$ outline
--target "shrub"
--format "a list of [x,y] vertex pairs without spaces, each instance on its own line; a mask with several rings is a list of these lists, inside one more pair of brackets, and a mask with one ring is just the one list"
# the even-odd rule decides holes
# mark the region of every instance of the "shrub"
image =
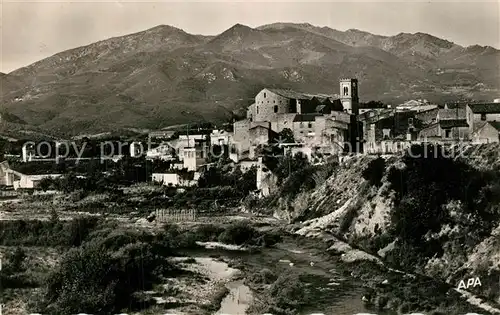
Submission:
[[121,235],[115,233],[100,238],[95,238],[78,248],[71,249],[63,258],[59,268],[50,275],[47,282],[47,292],[44,298],[45,313],[54,314],[67,314],[83,312],[106,314],[116,313],[125,308],[132,309],[137,308],[137,301],[133,294],[140,290],[150,290],[159,277],[176,270],[167,260],[165,255],[170,253],[169,249],[164,247],[160,242],[154,241],[153,236],[139,233],[127,233]]
[[362,171],[362,175],[365,180],[367,180],[370,184],[375,186],[380,187],[383,176],[385,171],[386,163],[385,159],[381,157],[378,157],[377,159],[370,161],[367,167]]
[[51,221],[41,221],[37,220],[27,221],[23,220],[7,221],[0,221],[0,244],[10,246],[77,246],[83,242],[91,231],[97,228],[101,221],[97,218],[93,217],[76,218],[70,221],[60,221],[55,219]]
[[235,223],[226,228],[223,232],[219,235],[218,240],[223,243],[240,245],[249,244],[253,242],[256,238],[258,234],[256,230],[252,227],[246,223],[242,222],[240,223]]
[[7,257],[8,262],[9,260],[9,265],[12,271],[15,272],[19,272],[24,270],[24,262],[26,258],[26,254],[23,248],[19,247],[16,247],[16,248],[12,254]]

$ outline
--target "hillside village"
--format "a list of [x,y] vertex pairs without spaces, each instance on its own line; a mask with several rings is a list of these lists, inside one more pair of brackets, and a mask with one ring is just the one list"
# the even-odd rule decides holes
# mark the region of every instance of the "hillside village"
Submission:
[[[328,256],[315,261],[339,261],[322,267],[331,270],[345,263],[349,265],[346,275],[370,278],[363,286],[367,293],[358,297],[365,307],[380,310],[398,310],[398,314],[406,314],[405,310],[438,309],[445,300],[448,304],[444,309],[467,311],[476,309],[500,311],[498,292],[490,280],[500,274],[493,264],[498,254],[495,234],[498,189],[496,173],[490,170],[498,165],[498,147],[500,143],[500,99],[489,103],[455,103],[442,106],[418,98],[392,107],[372,101],[373,109],[359,102],[363,83],[354,78],[339,79],[337,93],[318,94],[266,87],[256,94],[243,119],[235,120],[230,125],[214,126],[209,123],[173,126],[145,133],[142,139],[104,136],[40,142],[3,142],[3,160],[0,164],[1,222],[5,222],[6,230],[0,237],[12,240],[11,230],[25,233],[21,217],[29,216],[35,223],[23,242],[30,245],[33,239],[50,249],[55,244],[80,244],[86,222],[96,216],[102,222],[118,222],[123,230],[150,233],[160,227],[166,230],[160,237],[175,239],[174,248],[198,248],[205,246],[231,246],[252,244],[262,250],[291,235],[309,238],[310,245]],[[464,146],[459,150],[479,149],[466,163],[444,158],[414,158],[404,153],[406,149],[428,150],[425,145],[448,148]],[[284,273],[280,268],[295,268],[295,263],[311,267],[307,272],[317,273],[310,254],[298,253],[286,260],[282,253],[266,262],[273,272]],[[261,305],[259,299],[266,298],[267,291],[259,291],[260,281],[249,276],[258,272],[251,268],[244,272],[257,299],[241,306],[269,310],[282,300],[275,297]],[[432,241],[423,241],[433,225],[452,224],[437,245]],[[478,287],[455,292],[455,282],[464,284],[464,275],[474,275]],[[163,298],[171,292],[147,291],[155,295],[155,307],[171,309]],[[193,299],[191,291],[170,297],[176,301],[188,299],[187,314],[192,314]],[[273,285],[285,288],[303,282],[280,277]],[[56,233],[38,232],[42,228],[48,231],[61,228],[73,231],[69,239]],[[465,231],[476,240],[465,247],[457,228]],[[322,305],[331,307],[330,289],[320,289],[325,299]],[[416,288],[436,286],[436,295],[430,296],[431,289],[415,296]],[[471,267],[467,260],[483,252],[485,258]],[[238,293],[216,293],[239,302]],[[261,224],[272,232],[263,232],[252,226]],[[8,302],[11,308],[18,298],[10,296]],[[208,302],[213,307],[220,307],[220,300]],[[58,225],[59,216],[71,226]],[[294,298],[287,296],[286,305],[293,305]],[[112,243],[115,236],[109,235],[103,241]],[[436,189],[415,189],[433,184]],[[82,305],[68,302],[81,312]],[[418,228],[414,234],[406,233],[414,226]],[[209,284],[226,283],[211,279]],[[406,301],[411,298],[419,301],[412,304]],[[465,212],[458,216],[453,208]],[[178,226],[189,227],[179,233]],[[38,234],[50,237],[38,240]],[[391,288],[390,294],[381,283]],[[44,287],[42,280],[35,287]],[[298,268],[292,274],[305,271]],[[411,165],[406,170],[401,164]],[[464,297],[475,297],[472,302]],[[438,200],[430,204],[426,200]]]
[[[209,126],[193,128],[188,125],[149,132],[146,141],[127,143],[124,151],[121,144],[117,155],[112,147],[112,154],[100,151],[99,158],[116,161],[125,156],[135,158],[144,157],[148,160],[168,161],[169,167],[162,172],[152,172],[149,176],[151,182],[173,187],[188,187],[196,185],[201,173],[212,166],[221,157],[245,171],[256,167],[257,195],[266,196],[274,189],[276,178],[265,165],[266,155],[270,154],[265,147],[279,148],[272,154],[301,154],[314,163],[322,163],[328,158],[356,154],[395,154],[415,144],[424,143],[443,144],[447,145],[493,143],[500,141],[500,98],[490,103],[457,103],[440,106],[421,99],[408,101],[400,105],[377,108],[360,108],[359,95],[362,90],[357,79],[339,79],[338,93],[326,94],[310,94],[286,89],[264,88],[256,95],[252,104],[248,106],[245,119],[235,121],[229,128],[222,129]],[[45,178],[57,178],[64,174],[25,174],[10,168],[6,160],[0,166],[1,184],[16,189],[34,189]],[[54,156],[55,147],[51,156],[41,157],[34,143],[22,146],[20,160],[25,163],[42,162],[80,161],[92,159],[91,157],[73,156]],[[68,146],[68,142],[60,141],[55,146]]]

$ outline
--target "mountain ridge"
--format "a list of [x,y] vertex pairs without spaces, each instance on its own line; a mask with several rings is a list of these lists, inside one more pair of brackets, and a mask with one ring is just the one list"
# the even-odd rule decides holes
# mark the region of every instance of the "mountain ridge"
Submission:
[[[274,23],[254,28],[238,23],[216,36],[192,35],[181,29],[167,25],[159,25],[141,32],[115,37],[67,50],[0,76],[2,109],[22,119],[29,125],[63,134],[69,134],[135,127],[152,129],[195,120],[225,121],[251,103],[254,95],[264,87],[290,88],[315,93],[337,93],[339,77],[357,77],[360,82],[360,97],[362,101],[377,100],[397,102],[412,98],[423,97],[433,100],[465,98],[491,99],[500,94],[500,52],[492,47],[474,46],[464,47],[425,33],[402,33],[388,37],[354,29],[343,32],[327,27],[318,27],[308,23]],[[185,111],[197,112],[196,118],[183,115]]]

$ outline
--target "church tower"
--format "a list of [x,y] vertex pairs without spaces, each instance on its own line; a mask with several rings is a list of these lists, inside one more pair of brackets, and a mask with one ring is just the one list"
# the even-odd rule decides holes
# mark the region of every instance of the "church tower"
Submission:
[[358,79],[340,79],[340,95],[342,104],[345,111],[350,114],[359,115],[359,108],[358,85]]

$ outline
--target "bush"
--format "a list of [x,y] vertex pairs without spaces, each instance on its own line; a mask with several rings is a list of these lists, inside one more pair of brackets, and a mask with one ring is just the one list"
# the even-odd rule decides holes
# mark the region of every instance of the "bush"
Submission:
[[300,276],[296,274],[286,274],[280,276],[270,287],[261,300],[254,300],[254,302],[249,308],[247,312],[251,314],[258,314],[269,313],[279,315],[294,315],[298,314],[298,310],[302,307],[311,302],[307,292],[305,284],[300,280]]
[[59,268],[50,275],[47,282],[47,291],[44,301],[45,308],[44,313],[55,314],[67,314],[85,312],[104,314],[118,313],[123,309],[139,309],[138,302],[134,296],[134,292],[151,289],[160,276],[176,270],[166,259],[170,251],[150,235],[129,232],[122,235],[116,232],[100,238],[95,238],[78,248],[71,249],[63,258]]
[[0,221],[0,244],[10,246],[77,246],[83,242],[91,231],[97,228],[101,220],[94,217],[81,217],[68,221],[60,221],[55,219],[51,221],[41,221],[37,220],[29,221],[22,220],[8,221]]
[[383,176],[385,171],[386,163],[385,159],[381,157],[378,157],[377,159],[370,161],[367,167],[363,170],[362,174],[363,178],[369,182],[370,184],[375,186],[380,187]]
[[26,254],[23,248],[17,246],[13,253],[12,253],[6,257],[9,263],[9,269],[13,272],[15,273],[23,271],[25,269],[24,262],[26,259]]
[[[444,225],[460,225],[473,241],[467,245],[472,246],[483,238],[489,235],[500,218],[498,191],[497,183],[500,178],[498,173],[477,170],[460,161],[447,157],[446,152],[442,147],[434,146],[428,147],[424,145],[411,147],[413,156],[406,155],[402,158],[406,167],[402,169],[391,168],[388,173],[388,179],[392,188],[396,191],[396,203],[391,212],[392,227],[391,232],[392,236],[401,240],[400,245],[405,247],[409,250],[394,251],[394,261],[399,260],[402,266],[414,267],[416,259],[421,260],[427,257],[440,256],[443,252],[440,240],[426,240],[425,235],[439,232]],[[445,206],[452,201],[457,201],[462,205],[457,211],[460,219],[453,218]]]
[[260,271],[261,272],[251,274],[248,280],[252,283],[257,284],[270,284],[274,283],[277,279],[278,277],[270,270],[266,268],[265,268]]

